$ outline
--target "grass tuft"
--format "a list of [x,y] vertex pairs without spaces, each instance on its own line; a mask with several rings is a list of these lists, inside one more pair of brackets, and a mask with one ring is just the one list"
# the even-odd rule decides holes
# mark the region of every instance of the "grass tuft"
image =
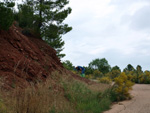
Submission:
[[87,86],[80,82],[75,81],[77,82],[73,82],[63,83],[65,91],[65,96],[73,105],[74,103],[75,109],[76,109],[78,113],[100,113],[104,111],[105,110],[109,109],[109,107],[111,103],[111,102],[110,98],[104,97],[106,98],[100,98],[98,97],[99,93],[100,92],[91,91]]
[[25,89],[21,89],[16,86],[15,85],[14,90],[10,91],[4,91],[0,90],[0,113],[100,113],[108,109],[111,103],[109,96],[104,95],[103,92],[107,87],[103,87],[108,85],[104,84],[98,84],[88,85],[80,81],[78,81],[74,79],[69,75],[60,74],[57,72],[49,76],[52,78],[48,78],[46,82],[41,82],[35,85],[37,86],[31,86]]

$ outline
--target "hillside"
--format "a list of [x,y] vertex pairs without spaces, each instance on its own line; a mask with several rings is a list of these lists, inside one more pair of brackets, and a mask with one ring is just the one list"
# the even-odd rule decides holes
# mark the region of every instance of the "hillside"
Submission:
[[16,24],[12,25],[9,31],[0,31],[0,76],[2,83],[4,83],[3,87],[8,88],[12,88],[14,84],[21,87],[25,87],[29,85],[31,83],[35,83],[40,82],[46,80],[47,76],[48,78],[52,72],[57,71],[62,73],[66,73],[71,74],[74,78],[82,80],[88,83],[90,83],[90,81],[80,77],[64,69],[60,61],[60,60],[56,55],[56,51],[52,48],[46,43],[42,40],[41,39],[35,38],[32,36],[26,36],[22,34],[22,29],[15,26],[15,25]]
[[[64,113],[68,112],[77,113],[77,112],[82,113],[88,111],[89,113],[94,112],[101,112],[107,109],[110,104],[110,100],[105,98],[104,97],[100,102],[98,96],[103,91],[109,87],[109,84],[102,84],[96,83],[73,73],[65,69],[59,59],[56,55],[56,51],[52,48],[45,42],[42,40],[37,38],[30,34],[30,35],[26,36],[22,34],[22,28],[16,27],[14,23],[8,31],[0,31],[0,90],[0,106],[0,112],[10,113],[45,113],[64,112]],[[105,103],[102,101],[106,101]]]

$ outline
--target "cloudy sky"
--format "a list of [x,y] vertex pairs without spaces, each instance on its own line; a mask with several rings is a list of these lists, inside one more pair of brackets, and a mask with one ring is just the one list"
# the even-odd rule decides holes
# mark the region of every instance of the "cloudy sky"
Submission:
[[129,64],[133,65],[136,68],[137,65],[141,65],[144,70],[150,70],[150,0],[71,0],[69,5],[72,9],[72,12],[64,22],[68,24],[73,27],[73,30],[67,34],[62,37],[65,42],[64,50],[63,53],[67,54],[63,60],[70,60],[75,66],[79,65],[83,66],[87,66],[93,60],[97,58],[107,58],[108,62],[112,67],[116,65],[123,69]]

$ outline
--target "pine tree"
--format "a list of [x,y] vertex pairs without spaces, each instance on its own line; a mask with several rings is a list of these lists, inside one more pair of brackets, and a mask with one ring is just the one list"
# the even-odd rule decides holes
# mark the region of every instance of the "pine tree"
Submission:
[[4,30],[8,30],[11,25],[12,25],[14,18],[13,17],[13,13],[12,8],[13,8],[15,4],[12,2],[8,2],[10,1],[4,2],[5,1],[1,2],[0,3],[0,29]]
[[40,35],[38,36],[47,42],[47,43],[57,51],[57,55],[61,58],[65,56],[65,54],[61,54],[59,53],[63,50],[64,42],[62,39],[62,35],[63,35],[72,30],[72,27],[70,27],[66,24],[63,23],[63,22],[71,12],[71,8],[69,6],[66,10],[64,7],[69,3],[68,0],[27,0],[26,3],[25,3],[19,7],[19,13],[23,14],[19,17],[25,18],[29,18],[27,17],[31,18],[27,20],[21,19],[19,19],[23,21],[21,23],[26,26],[22,26],[24,27],[29,27],[33,29],[34,29],[34,31]]
[[34,15],[33,3],[30,1],[28,1],[23,4],[19,4],[18,7],[19,12],[17,13],[16,11],[15,16],[16,21],[20,22],[19,23],[19,26],[23,28],[33,28],[34,24],[33,24],[35,20]]
[[37,17],[39,18],[38,21],[38,27],[36,28],[40,29],[40,34],[44,40],[46,40],[48,44],[52,47],[57,51],[57,55],[61,58],[65,56],[65,54],[60,54],[60,52],[64,49],[62,48],[64,45],[64,41],[62,39],[62,35],[63,35],[72,30],[72,28],[68,26],[69,25],[63,23],[63,22],[71,12],[71,8],[64,9],[65,6],[69,3],[68,0],[47,0],[49,1],[44,0],[40,0],[39,3],[37,3],[36,2],[37,12],[39,12]]

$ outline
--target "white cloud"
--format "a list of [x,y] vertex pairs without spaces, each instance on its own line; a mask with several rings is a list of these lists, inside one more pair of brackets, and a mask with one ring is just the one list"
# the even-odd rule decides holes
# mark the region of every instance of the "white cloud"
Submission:
[[[85,15],[87,16],[86,14],[89,14],[88,17],[89,16],[91,17],[91,16],[96,14],[97,15],[98,13],[101,14],[101,18],[102,17],[112,12],[113,11],[113,7],[108,7],[108,3],[112,0],[93,0],[95,1],[91,0],[86,1],[88,0],[70,0],[70,4],[73,10],[73,16],[77,16],[76,17],[80,15],[78,14],[83,14],[79,16],[81,16]],[[91,14],[92,12],[92,15],[90,15]]]
[[70,0],[70,5],[73,10],[71,15],[67,18],[65,22],[72,26],[73,26],[73,30],[69,33],[64,36],[65,44],[64,54],[65,52],[67,56],[63,59],[69,59],[75,65],[88,65],[93,59],[97,58],[101,58],[105,57],[109,62],[111,66],[117,65],[121,67],[121,68],[125,68],[128,63],[133,64],[135,66],[139,64],[146,69],[150,66],[150,62],[148,59],[150,56],[150,26],[150,0],[87,0]]
[[146,7],[144,7],[142,8],[135,13],[132,17],[131,23],[131,27],[135,29],[136,30],[142,30],[149,29],[150,32],[150,5]]

